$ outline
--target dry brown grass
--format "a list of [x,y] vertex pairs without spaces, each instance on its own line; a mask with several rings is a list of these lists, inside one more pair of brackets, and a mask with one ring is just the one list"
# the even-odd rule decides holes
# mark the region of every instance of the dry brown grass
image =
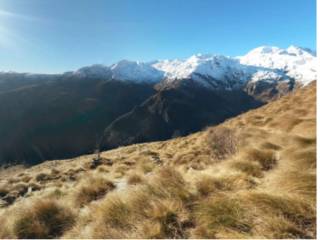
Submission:
[[[187,189],[186,183],[181,175],[177,172],[169,168],[160,169],[148,182],[141,183],[126,194],[114,192],[109,195],[105,198],[97,205],[92,206],[92,216],[94,221],[90,227],[91,231],[90,238],[142,238],[180,238],[186,236],[182,228],[187,220],[185,207],[190,201],[192,196]],[[82,227],[78,227],[73,229],[67,237],[80,235],[79,230]]]
[[22,196],[27,193],[28,189],[28,185],[24,183],[19,183],[15,185],[11,188],[11,191],[16,191],[20,197],[21,196]]
[[311,238],[310,234],[315,236],[315,227],[316,211],[315,207],[309,204],[300,198],[287,196],[279,196],[265,193],[253,192],[253,193],[246,195],[245,199],[249,201],[252,205],[257,206],[261,213],[267,213],[272,216],[277,216],[287,220],[296,229],[298,229],[301,235],[296,237],[305,238]]
[[249,189],[253,187],[254,183],[250,177],[244,174],[235,174],[237,173],[230,175],[226,175],[218,177],[215,177],[207,175],[202,175],[196,180],[195,184],[197,191],[198,192],[200,196],[206,197],[212,194],[215,195],[213,194],[224,192],[228,192],[237,191],[245,189]]
[[277,161],[277,157],[275,152],[270,150],[263,150],[255,149],[251,148],[253,149],[247,149],[245,152],[244,160],[245,159],[251,161],[257,162],[261,165],[262,169],[263,170],[268,171],[266,170],[270,170],[276,165]]
[[75,217],[70,209],[66,208],[54,201],[49,200],[41,201],[34,202],[30,209],[23,209],[19,215],[14,222],[13,229],[14,234],[18,238],[56,238],[61,236],[63,232],[72,227],[75,222]]
[[149,238],[185,238],[185,234],[183,230],[183,221],[180,215],[182,214],[183,210],[183,206],[182,202],[175,200],[165,200],[161,201],[153,201],[150,205],[148,209],[146,210],[146,214],[150,221],[153,225],[148,224],[143,226],[144,235]]
[[241,204],[236,198],[231,198],[225,195],[218,195],[218,196],[211,198],[205,200],[198,203],[195,209],[194,213],[197,227],[194,231],[194,237],[199,238],[217,238],[220,231],[221,232],[236,232],[241,233],[245,235],[251,230],[251,219],[247,216],[245,208]]
[[298,136],[293,136],[290,140],[295,144],[302,148],[312,145],[316,144],[316,138],[310,138]]
[[98,167],[97,170],[102,173],[109,173],[110,171],[108,167],[102,165]]
[[148,173],[152,172],[155,167],[155,163],[150,160],[151,159],[144,159],[140,161],[139,160],[139,164],[138,169],[142,171],[144,173]]
[[50,175],[46,173],[41,173],[37,174],[35,178],[37,180],[35,181],[41,182],[45,181],[50,180]]
[[261,148],[264,149],[270,150],[274,150],[276,151],[281,150],[282,147],[278,145],[267,141],[268,142],[264,142],[261,144]]
[[2,197],[6,196],[9,192],[8,186],[3,185],[1,186],[0,187],[0,197]]
[[[176,138],[168,141],[128,146],[100,153],[105,162],[94,170],[88,167],[92,160],[92,155],[61,161],[51,161],[26,169],[21,168],[6,172],[0,176],[0,238],[32,237],[93,238],[289,238],[315,238],[316,200],[316,179],[315,86],[310,86],[257,109],[247,112],[220,125],[185,137]],[[26,186],[30,192],[25,193]]]
[[134,173],[132,173],[128,175],[127,179],[127,183],[130,184],[138,184],[142,182],[143,182],[143,178],[140,174]]
[[261,177],[263,176],[262,167],[258,164],[254,162],[242,160],[238,161],[236,161],[232,162],[231,167],[236,169],[249,175],[255,177]]
[[86,180],[86,181],[79,186],[75,194],[75,204],[80,205],[78,206],[82,207],[93,201],[99,200],[100,199],[105,196],[108,192],[112,191],[115,187],[115,185],[110,181],[102,177],[91,177],[87,179]]
[[302,171],[297,170],[293,171],[283,172],[281,176],[280,176],[275,179],[277,185],[279,189],[290,194],[296,195],[305,196],[306,201],[310,202],[311,201],[315,201],[316,199],[316,174],[314,173],[309,173]]

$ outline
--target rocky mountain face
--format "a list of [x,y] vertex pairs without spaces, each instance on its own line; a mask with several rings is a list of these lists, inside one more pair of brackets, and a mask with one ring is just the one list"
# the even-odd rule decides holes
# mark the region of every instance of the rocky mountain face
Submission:
[[296,88],[305,86],[316,79],[316,60],[315,53],[309,50],[292,46],[286,49],[264,46],[251,51],[245,56],[232,58],[218,55],[195,55],[185,60],[164,60],[145,63],[124,60],[110,66],[96,65],[81,68],[77,71],[54,75],[36,74],[0,73],[0,164],[25,163],[36,163],[44,160],[65,158],[91,152],[98,146],[104,149],[140,142],[162,140],[191,133],[210,125],[218,123],[284,95]]

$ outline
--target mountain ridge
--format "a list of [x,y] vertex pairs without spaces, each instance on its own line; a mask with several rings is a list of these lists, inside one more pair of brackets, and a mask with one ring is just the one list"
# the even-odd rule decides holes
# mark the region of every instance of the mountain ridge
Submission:
[[[197,54],[185,59],[163,60],[159,60],[148,62],[122,60],[109,66],[101,64],[95,64],[83,67],[75,71],[66,72],[59,75],[74,75],[91,78],[102,78],[126,81],[147,82],[155,83],[162,82],[169,84],[173,81],[193,78],[200,81],[204,79],[198,75],[224,81],[225,77],[236,79],[240,84],[252,80],[256,81],[275,80],[293,78],[304,86],[316,79],[316,52],[309,49],[291,45],[287,49],[271,46],[262,46],[253,49],[243,56],[239,56],[233,57],[216,54]],[[43,76],[51,76],[51,74],[41,74],[23,73],[26,76],[32,77]],[[14,72],[0,72],[0,74],[19,74]]]

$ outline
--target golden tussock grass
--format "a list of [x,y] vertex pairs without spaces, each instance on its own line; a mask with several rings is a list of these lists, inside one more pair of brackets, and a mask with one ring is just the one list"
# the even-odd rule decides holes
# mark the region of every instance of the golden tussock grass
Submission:
[[138,184],[142,182],[143,182],[143,178],[140,174],[136,173],[132,173],[128,175],[127,179],[127,183],[130,184]]
[[[175,238],[316,238],[316,152],[315,121],[315,86],[311,85],[279,99],[264,106],[231,119],[215,127],[211,127],[201,132],[167,141],[133,145],[101,153],[103,158],[112,160],[112,164],[104,164],[93,170],[89,168],[93,155],[82,156],[76,159],[47,162],[31,168],[10,170],[0,178],[0,237],[7,238]],[[8,196],[6,204],[2,204]]]
[[274,181],[277,181],[273,184],[281,191],[296,195],[305,196],[305,200],[309,202],[315,201],[316,195],[316,174],[314,173],[309,173],[297,170],[293,170],[295,171],[282,172],[281,176],[277,176]]
[[252,161],[256,162],[260,164],[262,168],[262,170],[266,170],[264,171],[270,170],[276,165],[277,161],[277,157],[275,152],[270,150],[261,150],[252,148],[250,149],[246,149],[244,153],[244,159],[249,160],[247,161]]
[[302,232],[314,231],[315,229],[316,210],[315,207],[309,204],[300,198],[287,196],[279,196],[266,193],[253,192],[253,193],[245,195],[245,199],[254,205],[263,213],[268,212],[268,215],[281,216],[286,219]]
[[74,202],[81,207],[82,207],[93,201],[98,200],[105,196],[108,192],[112,191],[115,187],[115,185],[110,181],[102,177],[89,177],[85,182],[81,183],[80,184],[77,189],[75,196]]
[[155,163],[153,162],[149,159],[141,159],[143,160],[139,161],[138,166],[138,170],[142,171],[143,173],[147,173],[152,172],[155,167]]
[[61,204],[51,200],[40,200],[33,203],[31,207],[26,209],[22,209],[18,214],[13,224],[13,231],[14,235],[18,238],[56,238],[61,236],[63,232],[72,227],[75,222],[75,216],[70,209],[65,207]]
[[216,176],[214,177],[206,174],[204,175],[199,176],[195,183],[195,186],[200,196],[206,197],[212,194],[215,195],[213,194],[224,192],[228,192],[237,191],[245,189],[249,189],[253,187],[254,186],[254,182],[252,180],[249,175],[243,174],[233,173],[232,175]]
[[103,165],[99,166],[98,165],[97,171],[101,173],[109,173],[110,171],[111,170],[107,167]]
[[282,147],[276,144],[266,141],[267,142],[264,142],[259,146],[263,149],[271,150],[275,150],[277,151],[282,149]]
[[254,177],[262,177],[263,175],[262,167],[258,164],[254,162],[250,161],[241,160],[237,161],[233,161],[231,165],[231,167],[242,172]]
[[9,193],[9,189],[8,186],[3,185],[1,186],[0,187],[0,197],[4,197],[5,196]]
[[[102,200],[99,204],[92,206],[93,215],[95,220],[92,224],[90,237],[97,238],[108,238],[139,237],[170,238],[183,237],[182,225],[185,218],[185,212],[184,207],[190,199],[191,195],[186,188],[186,184],[181,175],[177,172],[167,168],[159,170],[147,183],[142,183],[135,188],[129,191],[126,195],[116,192],[112,193]],[[72,234],[80,234],[74,232]]]
[[251,230],[250,218],[246,215],[246,211],[239,201],[235,198],[231,198],[228,196],[223,195],[219,195],[214,197],[201,201],[196,205],[194,213],[196,223],[197,227],[194,231],[194,237],[199,238],[217,238],[217,234],[220,232],[229,231],[235,231],[239,233],[247,233]]

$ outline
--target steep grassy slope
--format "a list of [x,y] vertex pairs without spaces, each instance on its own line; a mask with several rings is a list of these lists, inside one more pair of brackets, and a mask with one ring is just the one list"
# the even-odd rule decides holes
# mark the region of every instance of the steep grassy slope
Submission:
[[167,141],[133,145],[101,153],[102,161],[91,161],[96,156],[88,155],[63,161],[51,161],[26,169],[18,167],[1,171],[0,196],[2,200],[2,207],[0,211],[0,238],[49,238],[53,237],[76,238],[276,238],[315,238],[316,202],[316,85],[312,84],[307,87],[296,91],[278,100],[229,120],[220,125],[188,136]]

